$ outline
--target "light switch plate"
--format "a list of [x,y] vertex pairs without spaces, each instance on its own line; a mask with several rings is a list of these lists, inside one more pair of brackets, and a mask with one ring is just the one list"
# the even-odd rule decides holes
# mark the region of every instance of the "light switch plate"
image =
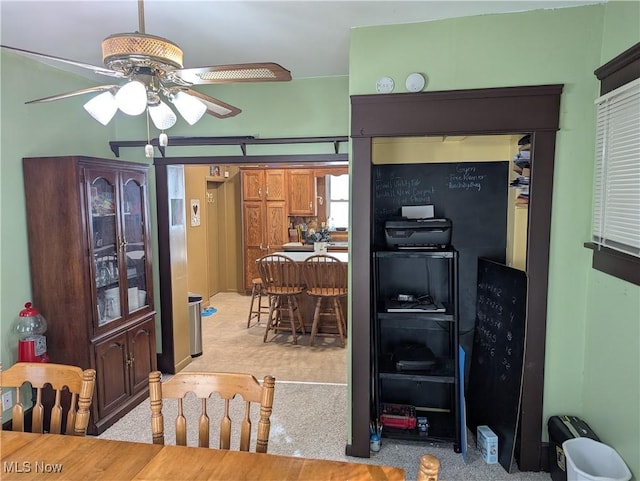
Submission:
[[7,391],[9,392],[2,393],[2,410],[5,411],[11,409],[13,405],[12,395],[12,391]]

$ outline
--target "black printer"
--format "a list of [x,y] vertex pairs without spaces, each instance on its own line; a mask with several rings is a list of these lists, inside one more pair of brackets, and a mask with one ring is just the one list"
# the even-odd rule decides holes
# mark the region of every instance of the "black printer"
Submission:
[[384,227],[387,246],[390,248],[407,249],[443,249],[448,247],[451,242],[451,238],[452,224],[450,219],[441,218],[411,219],[403,218],[401,219],[394,219],[385,221]]

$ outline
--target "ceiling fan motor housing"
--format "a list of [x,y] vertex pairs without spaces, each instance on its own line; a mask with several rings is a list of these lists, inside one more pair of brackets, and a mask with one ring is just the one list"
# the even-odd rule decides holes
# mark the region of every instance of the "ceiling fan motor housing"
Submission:
[[165,71],[174,68],[183,69],[183,53],[178,45],[162,37],[138,33],[124,33],[111,35],[103,40],[102,47],[103,63],[109,68],[127,73],[132,67],[143,66],[158,67]]

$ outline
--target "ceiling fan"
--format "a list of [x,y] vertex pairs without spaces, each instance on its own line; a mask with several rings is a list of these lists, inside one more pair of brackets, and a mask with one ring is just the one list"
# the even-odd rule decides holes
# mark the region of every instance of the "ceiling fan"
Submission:
[[206,113],[221,119],[232,117],[240,113],[240,109],[190,88],[194,85],[245,82],[291,81],[291,73],[276,63],[253,63],[183,68],[183,53],[179,46],[167,39],[145,33],[143,0],[138,0],[139,32],[109,35],[102,43],[103,67],[4,45],[0,47],[36,58],[58,62],[90,70],[97,74],[124,80],[122,84],[103,85],[32,100],[26,104],[53,101],[93,93],[100,93],[84,105],[85,110],[103,125],[107,125],[119,109],[128,115],[138,115],[147,111],[157,128],[164,131],[174,125],[177,119],[172,110],[162,99],[170,101],[191,126]]

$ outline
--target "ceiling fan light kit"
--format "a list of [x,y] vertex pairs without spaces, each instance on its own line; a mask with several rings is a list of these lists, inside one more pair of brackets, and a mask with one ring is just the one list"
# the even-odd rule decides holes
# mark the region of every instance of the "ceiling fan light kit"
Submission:
[[132,80],[120,88],[115,95],[115,99],[120,110],[127,115],[136,116],[142,114],[145,110],[147,106],[147,87],[141,82],[136,80]]
[[158,103],[154,105],[149,104],[148,108],[150,116],[156,128],[160,130],[165,130],[171,127],[175,124],[177,120],[177,116],[175,114],[167,104],[159,100]]
[[207,106],[198,99],[189,95],[182,91],[178,91],[176,94],[170,97],[171,100],[183,118],[191,125],[197,123],[207,110]]
[[92,117],[103,125],[107,125],[115,115],[118,109],[118,105],[114,95],[111,91],[106,91],[87,101],[83,106],[84,108]]
[[[104,39],[102,43],[102,57],[105,68],[63,58],[3,45],[0,47],[20,53],[36,59],[49,60],[90,70],[97,74],[128,80],[124,85],[104,85],[51,96],[30,101],[25,103],[38,103],[64,99],[80,95],[99,92],[99,94],[84,104],[84,108],[94,119],[106,126],[120,109],[125,114],[135,116],[147,112],[147,131],[150,116],[156,128],[162,131],[159,138],[159,144],[164,147],[169,142],[164,130],[174,126],[177,120],[175,113],[161,98],[169,100],[189,125],[194,125],[206,113],[221,119],[232,117],[240,113],[241,109],[190,88],[195,84],[210,84],[248,82],[291,81],[291,72],[274,62],[183,68],[183,52],[178,45],[167,39],[144,33],[144,0],[138,0],[138,8],[140,32],[115,34]],[[153,148],[150,142],[145,147],[145,156],[153,157]]]

